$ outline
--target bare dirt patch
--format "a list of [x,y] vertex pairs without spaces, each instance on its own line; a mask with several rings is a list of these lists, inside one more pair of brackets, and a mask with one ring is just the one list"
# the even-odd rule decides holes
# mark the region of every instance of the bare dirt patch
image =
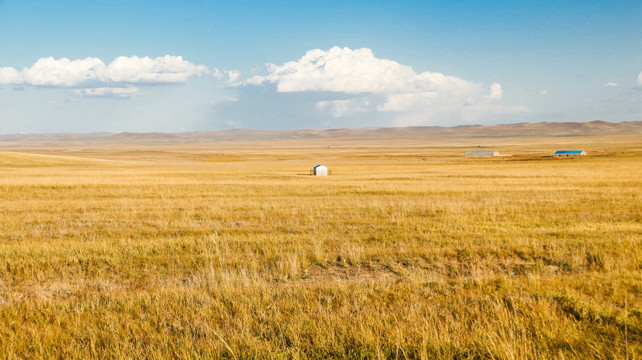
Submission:
[[304,271],[300,281],[305,284],[313,285],[324,282],[347,282],[351,281],[356,282],[385,281],[392,281],[396,280],[400,277],[389,269],[381,265],[371,265],[349,266],[344,267],[340,266],[328,266],[324,267],[317,265],[313,265]]

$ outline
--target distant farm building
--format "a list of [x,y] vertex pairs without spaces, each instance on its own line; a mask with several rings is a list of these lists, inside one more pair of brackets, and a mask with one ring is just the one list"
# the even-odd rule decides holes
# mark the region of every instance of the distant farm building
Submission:
[[328,174],[328,169],[326,166],[322,165],[319,164],[313,168],[313,175],[316,176],[327,176]]
[[469,151],[464,155],[467,157],[489,157],[500,156],[500,153],[497,151]]
[[566,157],[581,156],[585,156],[586,152],[582,150],[557,150],[559,151],[555,151],[554,156],[559,157]]

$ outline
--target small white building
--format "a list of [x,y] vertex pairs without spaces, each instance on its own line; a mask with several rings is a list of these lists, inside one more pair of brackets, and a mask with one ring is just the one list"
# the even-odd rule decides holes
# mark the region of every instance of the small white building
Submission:
[[326,166],[319,164],[313,168],[313,175],[316,176],[327,176],[328,174],[328,169]]
[[466,158],[467,157],[491,157],[500,156],[500,153],[497,151],[469,151],[465,153]]

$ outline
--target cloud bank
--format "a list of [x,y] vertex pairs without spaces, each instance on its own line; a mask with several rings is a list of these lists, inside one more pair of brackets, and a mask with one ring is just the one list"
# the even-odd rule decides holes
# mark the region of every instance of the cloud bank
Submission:
[[[108,64],[97,58],[74,59],[46,57],[21,70],[11,67],[0,67],[0,85],[9,85],[16,89],[28,87],[44,87],[60,89],[78,97],[128,99],[139,97],[149,92],[146,86],[186,84],[190,78],[209,74],[208,78],[219,83],[215,88],[221,99],[234,99],[234,101],[214,101],[206,99],[208,110],[204,117],[221,126],[272,128],[442,125],[469,123],[510,121],[531,111],[526,107],[505,104],[505,91],[499,82],[482,84],[457,77],[429,71],[417,72],[411,67],[393,60],[376,57],[372,50],[366,48],[356,49],[334,47],[328,50],[315,49],[307,51],[301,58],[281,64],[267,64],[259,76],[254,68],[248,74],[237,70],[221,70],[192,63],[179,56],[148,57],[120,56]],[[637,82],[642,82],[642,73]]]
[[139,88],[134,87],[116,88],[111,88],[104,87],[100,88],[93,88],[77,89],[73,90],[74,94],[81,97],[90,97],[113,98],[134,98],[142,94]]
[[130,97],[141,94],[138,89],[131,87],[123,87],[123,85],[164,85],[183,84],[192,76],[200,76],[209,72],[205,66],[193,64],[179,56],[166,56],[154,58],[133,56],[129,57],[122,56],[118,57],[108,64],[97,58],[90,57],[83,59],[71,60],[67,58],[55,59],[53,57],[41,58],[30,67],[26,67],[20,70],[10,67],[0,67],[0,84],[9,85],[25,85],[70,88],[81,88],[72,92],[80,96],[103,96]]
[[278,93],[331,93],[342,94],[341,98],[334,100],[324,100],[316,103],[316,110],[326,110],[331,117],[338,118],[368,112],[389,113],[394,119],[394,125],[420,125],[451,120],[474,122],[485,117],[501,114],[524,113],[530,111],[522,106],[506,106],[498,103],[502,98],[502,86],[498,83],[493,83],[488,87],[452,76],[448,76],[437,72],[428,72],[416,73],[411,67],[392,60],[376,58],[371,50],[366,48],[356,49],[334,47],[326,51],[318,49],[310,50],[298,60],[286,62],[282,65],[266,64],[267,75],[255,76],[244,81],[236,82],[237,86],[260,86],[266,84],[275,84]]

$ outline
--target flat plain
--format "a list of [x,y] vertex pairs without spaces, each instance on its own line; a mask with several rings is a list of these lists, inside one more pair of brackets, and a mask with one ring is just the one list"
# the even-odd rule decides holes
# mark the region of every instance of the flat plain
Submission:
[[[639,359],[642,355],[642,135],[636,133],[615,135],[435,138],[373,138],[353,136],[271,140],[170,142],[152,137],[137,142],[135,134],[125,141],[64,144],[8,143],[0,146],[0,358],[228,358],[571,359]],[[463,153],[480,147],[513,156],[468,160]],[[585,149],[589,156],[564,159],[551,158],[554,150]],[[321,162],[333,172],[329,177],[310,177],[310,169]]]

